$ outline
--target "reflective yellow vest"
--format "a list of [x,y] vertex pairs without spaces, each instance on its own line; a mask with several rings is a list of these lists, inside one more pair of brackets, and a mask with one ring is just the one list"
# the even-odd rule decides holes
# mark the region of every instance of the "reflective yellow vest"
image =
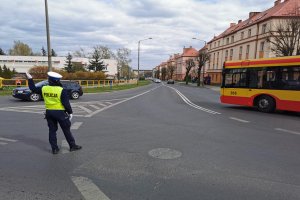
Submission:
[[49,110],[65,110],[65,109],[61,102],[61,95],[63,88],[58,86],[43,86],[42,89],[42,95],[44,99],[46,109]]

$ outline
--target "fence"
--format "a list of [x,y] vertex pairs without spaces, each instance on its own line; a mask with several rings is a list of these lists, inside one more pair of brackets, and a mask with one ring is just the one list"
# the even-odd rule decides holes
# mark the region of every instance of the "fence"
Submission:
[[[71,80],[78,82],[83,88],[88,87],[102,87],[118,85],[135,84],[137,83],[137,80]],[[26,79],[1,79],[0,77],[0,89],[5,88],[24,87],[28,87],[28,80]],[[35,83],[45,80],[43,79],[34,79]],[[67,81],[69,80],[64,80]]]

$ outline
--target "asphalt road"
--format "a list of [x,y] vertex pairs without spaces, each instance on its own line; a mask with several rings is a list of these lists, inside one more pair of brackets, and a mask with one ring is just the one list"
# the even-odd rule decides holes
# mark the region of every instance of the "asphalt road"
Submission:
[[223,105],[219,103],[219,93],[211,89],[191,87],[180,85],[153,84],[143,87],[125,91],[97,94],[87,94],[77,101],[72,101],[75,116],[72,122],[73,133],[78,144],[84,146],[81,151],[70,153],[60,129],[58,135],[61,152],[52,156],[48,142],[48,132],[46,122],[43,118],[43,102],[33,103],[16,100],[11,97],[0,97],[0,158],[0,199],[29,200],[33,199],[78,200],[167,200],[177,200],[246,199],[265,200],[300,199],[300,113],[278,112],[272,114],[258,113],[255,109],[237,106]]

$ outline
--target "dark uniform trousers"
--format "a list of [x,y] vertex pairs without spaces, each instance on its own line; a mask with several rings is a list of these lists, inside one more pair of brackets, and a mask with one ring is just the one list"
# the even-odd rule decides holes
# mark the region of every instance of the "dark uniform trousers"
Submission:
[[61,127],[65,137],[71,149],[75,144],[75,141],[73,136],[70,130],[71,124],[69,117],[63,110],[46,110],[46,118],[48,123],[49,131],[49,141],[52,148],[53,149],[58,149],[57,141],[57,137],[58,123],[60,124],[60,128]]

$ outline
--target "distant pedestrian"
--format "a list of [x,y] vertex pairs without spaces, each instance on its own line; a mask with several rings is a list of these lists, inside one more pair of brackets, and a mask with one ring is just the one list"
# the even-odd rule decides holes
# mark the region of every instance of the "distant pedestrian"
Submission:
[[57,143],[57,138],[58,122],[60,126],[69,145],[71,151],[80,150],[82,147],[76,144],[73,136],[70,130],[72,116],[73,118],[72,110],[67,92],[62,86],[60,80],[62,77],[61,75],[55,72],[48,72],[48,79],[49,85],[38,88],[35,85],[31,75],[28,73],[26,73],[30,90],[38,94],[42,95],[45,103],[46,110],[46,114],[45,116],[48,123],[49,131],[49,140],[52,150],[52,154],[58,154],[59,150]]

